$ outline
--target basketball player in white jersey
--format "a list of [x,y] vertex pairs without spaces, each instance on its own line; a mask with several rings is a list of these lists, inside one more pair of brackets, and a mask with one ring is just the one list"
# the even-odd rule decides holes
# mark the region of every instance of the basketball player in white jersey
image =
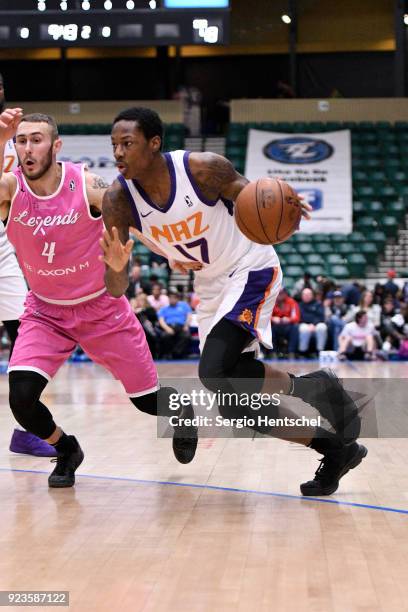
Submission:
[[[248,181],[236,172],[228,160],[216,154],[179,151],[162,154],[163,125],[157,113],[147,108],[132,108],[122,112],[115,118],[111,134],[114,155],[120,175],[104,195],[103,216],[107,230],[101,243],[105,253],[105,262],[114,271],[107,280],[108,291],[117,298],[125,292],[127,285],[128,234],[130,230],[153,249],[171,260],[175,258],[196,263],[195,288],[199,298],[198,319],[201,354],[199,376],[205,386],[215,392],[232,393],[244,378],[246,391],[289,394],[301,398],[315,407],[333,426],[335,433],[329,433],[319,428],[308,432],[308,436],[294,441],[306,444],[324,456],[314,479],[301,485],[303,495],[328,495],[335,491],[342,476],[360,463],[368,451],[356,442],[361,427],[356,405],[346,393],[333,372],[320,371],[298,377],[280,371],[256,359],[255,345],[259,342],[271,348],[270,318],[282,277],[278,258],[272,246],[255,244],[241,234],[234,220],[233,202]],[[245,407],[237,405],[231,407],[219,406],[221,414],[228,418],[252,416]],[[276,416],[276,408],[267,406],[266,415]],[[308,218],[310,207],[303,204],[303,215]]]
[[[0,219],[0,318],[10,339],[10,357],[11,357],[18,331],[20,317],[23,313],[27,290],[27,286],[20,268],[13,248],[7,238],[4,223]],[[57,456],[54,448],[36,436],[19,428],[15,428],[10,443],[11,452],[47,457]],[[13,140],[9,139],[5,146],[3,172],[10,172],[17,167],[17,157]],[[4,78],[0,73],[0,113],[4,110],[5,102]]]
[[[17,421],[27,430],[54,446],[57,452],[56,466],[48,480],[50,487],[71,487],[75,482],[75,472],[85,456],[75,437],[67,434],[55,423],[49,409],[39,400],[44,388],[79,343],[92,359],[109,370],[123,385],[132,403],[141,411],[154,416],[159,412],[174,416],[169,406],[170,396],[177,390],[158,386],[157,374],[143,330],[125,297],[117,301],[106,292],[104,277],[112,272],[102,264],[99,241],[103,228],[101,213],[102,198],[107,186],[101,178],[85,170],[85,165],[57,161],[56,157],[62,145],[54,118],[42,114],[22,115],[21,109],[6,109],[0,116],[0,169],[2,165],[5,142],[15,135],[19,167],[11,173],[5,173],[0,180],[0,214],[3,219],[8,218],[6,230],[31,289],[27,298],[9,368],[10,407]],[[188,463],[193,459],[197,444],[197,429],[187,425],[173,435],[173,451],[179,462]],[[194,415],[191,405],[179,411],[176,416]]]

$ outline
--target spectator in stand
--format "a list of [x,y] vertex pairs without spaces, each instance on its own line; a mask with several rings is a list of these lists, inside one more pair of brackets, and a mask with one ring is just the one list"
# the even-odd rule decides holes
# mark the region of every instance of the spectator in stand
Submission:
[[394,348],[395,350],[399,345],[399,338],[392,322],[393,317],[397,314],[393,298],[386,298],[384,301],[381,312],[381,318],[380,333],[383,344],[382,343],[382,348],[387,354]]
[[129,300],[135,297],[139,292],[143,291],[141,281],[141,267],[139,262],[135,261],[131,267],[129,275],[129,285],[126,294]]
[[375,344],[374,337],[374,326],[369,321],[367,313],[362,310],[358,310],[355,315],[355,321],[347,323],[343,329],[339,337],[339,351],[338,356],[339,360],[352,359],[361,359],[372,360],[374,357],[374,348]]
[[295,299],[298,300],[300,299],[303,288],[308,288],[315,291],[316,285],[309,272],[305,272],[302,279],[301,278],[295,282],[292,293]]
[[185,302],[179,300],[179,296],[177,292],[169,291],[169,305],[160,309],[158,313],[160,327],[164,330],[161,341],[162,347],[162,356],[165,358],[181,358],[185,356],[191,337],[190,331],[191,313],[191,307]]
[[298,332],[299,328],[300,312],[298,304],[293,298],[289,297],[284,287],[282,287],[277,297],[275,306],[271,317],[272,327],[273,352],[277,353],[279,348],[280,342],[283,340],[287,342],[287,350],[289,358],[294,358],[297,350],[299,334]]
[[374,303],[374,296],[372,291],[364,290],[361,296],[360,301],[358,306],[353,305],[350,309],[345,318],[347,323],[353,321],[357,312],[363,310],[367,313],[368,321],[372,324],[374,328],[379,329],[381,322],[381,306]]
[[381,307],[384,302],[384,286],[379,283],[376,283],[374,290],[373,300],[375,304],[379,304]]
[[336,290],[336,286],[333,280],[329,279],[326,275],[318,275],[316,278],[317,287],[316,292],[322,293],[322,298],[325,299],[328,293],[330,293]]
[[161,283],[154,283],[152,286],[152,294],[147,296],[147,300],[150,306],[157,312],[161,309],[169,305],[169,299],[167,295],[163,292],[163,288]]
[[325,320],[328,327],[328,331],[333,350],[338,351],[338,338],[345,325],[345,319],[348,309],[347,305],[344,302],[344,296],[340,290],[336,290],[336,291],[328,293],[323,305],[324,305],[325,315]]
[[156,268],[167,269],[168,267],[168,260],[164,257],[160,255],[153,252],[151,252],[150,257],[150,264],[153,269]]
[[394,345],[398,351],[398,355],[404,359],[408,358],[408,304],[404,304],[401,309],[401,313],[396,313],[391,319],[391,324],[390,335],[394,341]]
[[398,285],[399,284],[396,284],[394,280],[396,277],[396,271],[392,269],[389,269],[387,273],[387,278],[388,278],[387,282],[383,285],[385,294],[389,294],[393,297],[395,298],[400,289]]
[[402,290],[402,301],[408,303],[408,282],[405,282],[405,283]]
[[139,320],[145,332],[146,337],[153,359],[157,359],[159,354],[159,347],[160,335],[158,329],[158,319],[156,311],[149,303],[146,294],[142,293],[130,300],[133,311]]
[[354,282],[354,283],[343,285],[342,289],[342,293],[344,297],[345,304],[348,306],[353,305],[357,306],[361,298],[361,287],[358,282]]
[[313,291],[309,288],[304,288],[301,294],[301,300],[299,304],[300,312],[299,339],[299,352],[305,354],[309,349],[310,341],[313,336],[316,341],[316,348],[318,352],[324,350],[327,339],[327,326],[324,321],[324,308],[322,303],[317,301]]
[[187,288],[184,284],[177,284],[174,290],[178,295],[180,301],[183,301],[188,303],[189,300]]

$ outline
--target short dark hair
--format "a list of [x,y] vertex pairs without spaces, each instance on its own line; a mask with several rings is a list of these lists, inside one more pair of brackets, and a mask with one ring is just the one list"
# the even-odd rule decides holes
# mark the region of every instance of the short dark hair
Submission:
[[356,323],[359,323],[360,321],[367,313],[365,310],[361,310],[356,313],[355,318]]
[[58,128],[55,119],[51,116],[46,114],[38,113],[32,113],[30,114],[24,115],[21,119],[20,123],[24,122],[41,123],[47,123],[51,128],[51,138],[53,143],[59,136],[58,132]]
[[132,107],[122,111],[114,118],[113,125],[120,121],[130,121],[137,122],[138,127],[148,141],[149,140],[158,135],[163,143],[163,136],[164,130],[162,121],[157,112],[151,109],[143,107]]

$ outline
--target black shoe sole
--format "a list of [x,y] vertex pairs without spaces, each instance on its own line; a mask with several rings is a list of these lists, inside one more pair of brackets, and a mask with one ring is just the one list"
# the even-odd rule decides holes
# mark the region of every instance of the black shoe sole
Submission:
[[[52,481],[52,473],[48,479],[49,488],[68,488],[74,486],[75,482],[75,473],[72,478],[67,478],[56,476],[61,479],[59,480]],[[76,465],[75,470],[80,466],[84,458],[84,454],[81,448],[80,459]]]
[[303,496],[311,496],[316,497],[324,495],[330,495],[336,491],[339,485],[340,479],[349,472],[349,470],[353,469],[359,465],[366,456],[368,452],[367,448],[363,445],[359,445],[358,451],[356,453],[343,467],[338,477],[337,481],[330,486],[318,488],[316,487],[308,487],[306,483],[300,485],[300,489]]
[[[197,433],[196,437],[192,437],[184,438],[173,436],[173,451],[174,455],[178,462],[183,464],[187,464],[191,462],[194,458],[196,451],[198,443]],[[180,446],[177,445],[178,442],[182,442]]]
[[198,443],[198,431],[197,427],[191,424],[186,425],[184,419],[190,420],[196,416],[191,405],[181,408],[181,412],[179,415],[179,424],[174,428],[173,443],[172,443],[174,455],[178,462],[184,464],[190,463],[194,458]]

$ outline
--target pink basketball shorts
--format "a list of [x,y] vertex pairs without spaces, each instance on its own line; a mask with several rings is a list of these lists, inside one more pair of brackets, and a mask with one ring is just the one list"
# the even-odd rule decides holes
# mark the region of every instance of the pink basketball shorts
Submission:
[[29,370],[37,372],[49,380],[53,377],[78,344],[92,360],[108,369],[116,379],[120,380],[129,396],[135,397],[147,394],[158,389],[157,371],[150,352],[143,329],[131,308],[126,297],[116,298],[107,293],[88,301],[72,306],[49,304],[29,292],[26,300],[25,307],[8,371],[19,370]]

